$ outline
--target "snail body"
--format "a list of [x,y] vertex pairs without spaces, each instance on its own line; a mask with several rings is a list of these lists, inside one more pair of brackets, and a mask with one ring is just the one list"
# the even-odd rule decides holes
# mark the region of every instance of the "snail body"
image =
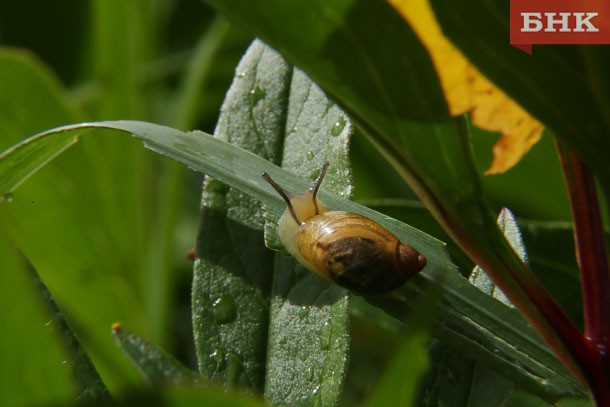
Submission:
[[410,246],[404,244],[390,232],[375,222],[358,214],[342,211],[333,211],[316,197],[329,164],[325,164],[317,181],[310,190],[302,194],[290,197],[285,192],[268,174],[264,173],[262,177],[271,184],[286,202],[287,206],[278,224],[278,233],[281,241],[287,251],[301,264],[318,275],[347,289],[362,294],[383,294],[393,291],[426,266],[426,258]]

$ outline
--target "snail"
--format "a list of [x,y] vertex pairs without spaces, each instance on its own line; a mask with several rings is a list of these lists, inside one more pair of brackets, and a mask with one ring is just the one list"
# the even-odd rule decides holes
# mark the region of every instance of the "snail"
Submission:
[[330,164],[325,163],[317,180],[312,188],[303,194],[291,196],[265,172],[261,175],[282,197],[287,206],[279,221],[278,232],[281,243],[290,254],[301,264],[314,273],[347,289],[360,294],[385,294],[397,289],[426,266],[427,259],[412,247],[403,243],[390,232],[375,222],[358,214],[342,211],[333,211],[316,197]]

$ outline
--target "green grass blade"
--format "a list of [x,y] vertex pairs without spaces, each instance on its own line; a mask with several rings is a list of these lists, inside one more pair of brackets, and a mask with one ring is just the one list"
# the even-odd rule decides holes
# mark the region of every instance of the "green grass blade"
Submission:
[[407,324],[406,334],[403,343],[396,354],[391,360],[375,390],[366,405],[372,407],[392,405],[406,407],[415,405],[416,397],[420,391],[420,382],[430,367],[430,361],[428,353],[428,347],[429,333],[437,306],[442,290],[442,284],[438,283],[431,287],[425,295],[421,297],[420,302],[417,306],[417,311],[411,315]]
[[[97,101],[96,108],[96,117],[115,118],[121,117],[136,118],[141,116],[143,105],[140,100],[142,90],[137,81],[137,69],[155,44],[149,37],[148,15],[142,1],[135,1],[127,3],[117,0],[95,0],[91,2],[92,52],[92,67],[102,95]],[[123,29],[128,25],[137,29],[127,30]]]
[[[4,95],[0,100],[0,148],[4,149],[19,140],[15,134],[33,133],[59,125],[68,121],[78,121],[83,120],[82,116],[63,92],[57,78],[39,61],[31,55],[21,51],[3,48],[0,52],[0,94]],[[11,154],[12,157],[5,161],[6,171],[11,173],[11,177],[4,178],[0,188],[9,200],[12,189],[8,185],[18,185],[20,179],[25,179],[37,171],[77,141],[75,137],[56,139],[45,148],[35,148],[30,150],[31,157],[20,156],[19,154]],[[36,111],[35,120],[31,120],[30,115]],[[11,165],[20,171],[10,170]]]
[[121,328],[119,324],[115,323],[112,328],[113,335],[117,344],[125,354],[136,366],[142,375],[152,387],[157,388],[167,385],[179,386],[180,385],[198,385],[203,382],[201,376],[195,371],[190,369],[164,351],[157,348],[141,337],[125,330]]
[[230,26],[224,19],[217,17],[199,40],[189,64],[185,72],[180,86],[174,98],[173,108],[168,121],[175,127],[181,129],[187,129],[195,126],[197,117],[203,97],[202,92],[206,87],[207,82],[210,78],[210,72],[216,59],[215,56],[218,52],[229,30]]
[[103,404],[110,403],[112,399],[109,392],[88,355],[83,348],[80,342],[68,324],[62,312],[57,305],[51,294],[44,283],[33,268],[30,269],[38,292],[43,302],[51,315],[51,321],[55,330],[60,337],[66,352],[66,363],[70,365],[72,369],[77,391],[77,395],[76,400],[84,403],[92,403]]

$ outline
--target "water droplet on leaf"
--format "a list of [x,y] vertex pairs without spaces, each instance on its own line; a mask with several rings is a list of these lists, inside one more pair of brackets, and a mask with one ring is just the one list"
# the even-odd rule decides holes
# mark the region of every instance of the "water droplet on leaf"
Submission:
[[255,87],[255,88],[250,91],[250,97],[251,103],[254,107],[258,102],[266,96],[266,90],[258,86]]
[[347,122],[346,118],[342,115],[341,114],[333,126],[330,132],[331,136],[335,137],[339,136],[345,127],[347,123]]
[[216,366],[215,371],[219,371],[223,369],[225,364],[224,358],[223,354],[221,350],[217,349],[207,357],[212,361],[212,362],[216,364]]
[[234,321],[236,317],[236,307],[234,302],[232,298],[227,296],[223,296],[225,297],[220,297],[215,300],[212,305],[212,315],[215,323],[220,325],[228,323]]
[[320,343],[320,347],[323,351],[324,350],[328,349],[330,346],[332,334],[332,328],[329,322],[325,322],[318,334]]

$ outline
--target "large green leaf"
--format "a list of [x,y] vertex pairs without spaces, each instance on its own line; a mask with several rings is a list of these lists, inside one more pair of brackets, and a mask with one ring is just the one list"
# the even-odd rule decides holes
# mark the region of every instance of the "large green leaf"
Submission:
[[[442,276],[445,282],[445,290],[436,320],[437,324],[435,335],[471,357],[486,360],[504,374],[545,398],[554,399],[562,395],[581,394],[579,387],[565,371],[548,348],[544,346],[525,321],[513,310],[490,298],[472,286],[458,274],[448,259],[442,243],[426,234],[407,225],[352,202],[322,190],[319,196],[331,207],[361,214],[381,224],[402,240],[412,245],[428,258],[428,266],[417,280],[421,285],[426,281],[434,281]],[[275,166],[255,155],[200,132],[184,133],[167,127],[141,122],[118,121],[82,124],[63,127],[38,135],[22,143],[11,151],[26,160],[30,150],[37,150],[36,145],[54,137],[71,137],[67,131],[83,131],[97,127],[114,129],[133,134],[144,141],[148,147],[225,183],[260,201],[267,209],[267,218],[276,223],[284,209],[283,201],[260,177],[260,172],[267,171],[279,184],[287,186],[289,192],[300,192],[308,188],[310,183]],[[419,291],[416,284],[408,284],[401,296],[384,299],[369,299],[400,320],[406,320]],[[0,157],[0,181],[8,172],[20,170],[6,165],[5,155]]]

